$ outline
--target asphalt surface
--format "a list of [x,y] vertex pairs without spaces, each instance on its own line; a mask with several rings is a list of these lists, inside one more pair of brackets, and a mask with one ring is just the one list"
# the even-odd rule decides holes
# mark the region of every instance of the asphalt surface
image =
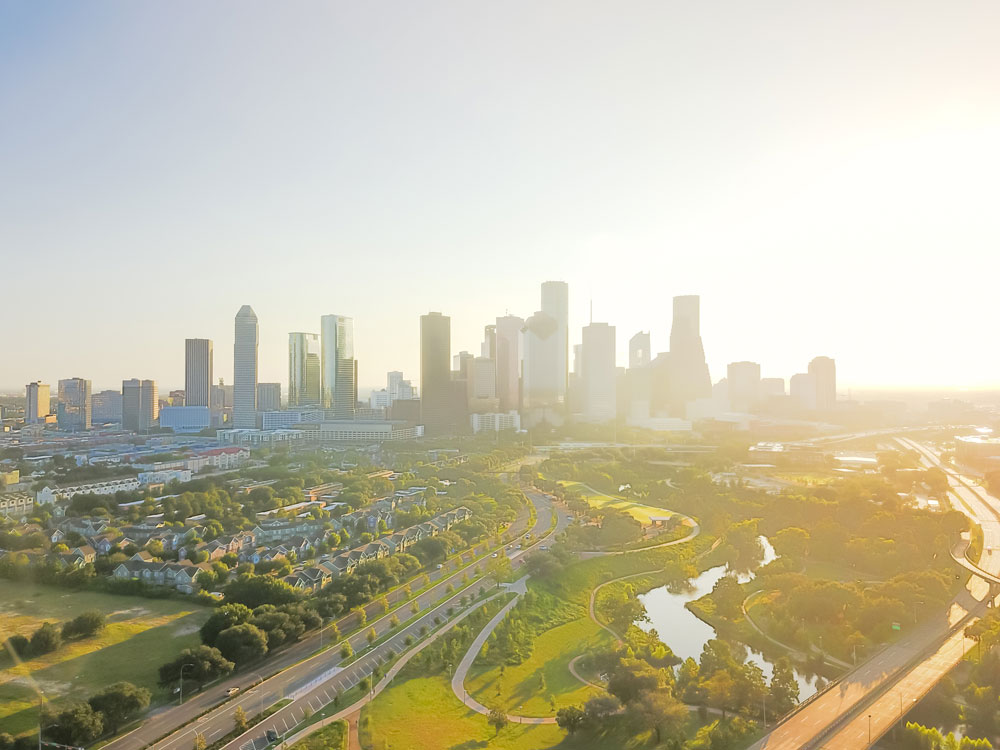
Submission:
[[[983,580],[974,577],[947,609],[915,629],[911,634],[881,651],[830,688],[804,704],[767,735],[751,746],[751,750],[795,750],[823,748],[846,750],[868,747],[899,724],[913,705],[958,663],[973,642],[961,632],[949,632],[972,612],[982,611],[989,587]],[[1000,557],[993,554],[994,546],[1000,538],[997,514],[1000,510],[1000,501],[980,491],[973,491],[955,471],[940,461],[934,452],[904,437],[898,440],[906,448],[918,451],[925,466],[937,466],[948,474],[950,492],[955,505],[983,526],[989,555],[984,549],[982,565],[990,573],[998,572]]]
[[[239,705],[250,718],[321,677],[329,678],[340,662],[339,648],[316,653],[322,641],[324,646],[330,642],[328,631],[322,636],[317,632],[274,654],[251,670],[243,671],[192,696],[182,704],[158,708],[135,730],[104,745],[106,750],[139,750],[150,747],[160,750],[188,750],[196,733],[202,733],[209,744],[233,730],[232,714]],[[462,569],[456,570],[456,560],[451,560],[440,570],[427,571],[432,584],[425,592],[411,598],[424,610],[445,596],[448,584],[452,584],[457,592],[456,601],[461,598],[462,574],[468,570],[464,565],[472,556],[466,552],[462,557]],[[384,614],[377,601],[365,605],[367,623],[363,629],[348,639],[356,652],[368,646],[365,635],[372,626],[380,637],[389,630],[392,613]],[[528,528],[529,514],[525,508],[504,535],[518,537]],[[358,614],[352,613],[335,622],[341,633],[357,628]],[[550,521],[548,514],[539,512],[533,529],[536,534],[546,530]],[[406,599],[405,592],[398,590],[386,595],[391,607]],[[402,622],[412,617],[408,604],[394,612]],[[404,630],[417,638],[420,625],[427,623],[423,619]],[[241,688],[239,695],[230,701],[226,694],[231,687]],[[478,591],[482,583],[478,581],[470,591]],[[486,556],[479,564],[486,564],[490,557]],[[445,605],[439,614],[444,617]]]

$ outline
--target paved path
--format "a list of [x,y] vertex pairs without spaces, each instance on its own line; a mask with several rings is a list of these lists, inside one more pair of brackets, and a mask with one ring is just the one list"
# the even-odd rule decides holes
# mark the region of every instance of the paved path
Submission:
[[[521,595],[526,592],[527,575],[518,582],[521,588],[517,589],[512,586],[510,590],[516,591],[517,597],[505,606],[481,631],[463,657],[452,679],[452,689],[456,696],[467,706],[481,714],[488,715],[489,709],[473,697],[468,695],[464,685],[469,670],[488,638],[510,610],[516,605]],[[683,538],[674,540],[650,547],[603,553],[597,553],[603,556],[640,553],[659,548],[673,546],[691,541],[700,534],[700,527],[694,519],[684,515],[685,523],[691,527],[690,533]],[[590,599],[589,612],[591,619],[600,627],[607,631],[618,641],[619,636],[596,617],[595,602],[597,591],[607,585],[631,578],[649,575],[660,571],[655,569],[624,576],[604,582],[593,589]],[[508,720],[513,723],[536,724],[552,724],[556,722],[555,717],[525,717],[508,714]],[[586,684],[602,690],[604,687],[583,679],[575,670],[576,661],[584,655],[579,655],[569,662],[568,668],[575,678]],[[553,536],[558,530],[558,525],[546,538]],[[711,549],[715,549],[720,540],[716,540]]]
[[[468,694],[464,687],[465,679],[472,664],[480,652],[484,643],[512,608],[519,602],[520,598],[526,591],[526,576],[516,584],[509,586],[507,590],[516,592],[516,597],[501,609],[490,621],[477,636],[463,657],[454,673],[451,683],[452,689],[455,694],[466,706],[483,715],[489,715],[490,709]],[[532,724],[554,724],[557,720],[553,717],[524,717],[508,713],[507,718],[511,723]]]
[[[773,644],[782,648],[797,656],[802,660],[807,660],[810,655],[794,647],[777,640],[765,632],[753,619],[749,612],[748,602],[753,598],[764,593],[764,590],[757,590],[746,597],[741,605],[742,614],[750,626],[760,635]],[[810,653],[821,656],[825,661],[845,669],[852,669],[854,665],[825,653],[810,643]]]

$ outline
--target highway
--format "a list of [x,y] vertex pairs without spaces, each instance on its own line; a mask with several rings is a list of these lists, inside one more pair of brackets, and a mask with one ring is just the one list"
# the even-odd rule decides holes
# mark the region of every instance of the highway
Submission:
[[[138,728],[109,742],[104,750],[138,750],[149,747],[187,750],[189,744],[177,744],[175,729],[198,719],[190,728],[204,734],[209,743],[229,732],[232,728],[231,717],[228,729],[220,733],[216,727],[204,733],[216,713],[230,716],[239,704],[249,717],[287,696],[298,688],[334,668],[339,661],[339,650],[331,649],[317,655],[323,636],[317,631],[271,656],[252,669],[240,672],[195,694],[183,704],[162,707],[152,712]],[[449,561],[441,570],[428,571],[432,586],[413,598],[423,611],[446,595],[449,583],[457,590],[463,586],[461,578],[465,570],[463,561],[472,557],[468,552],[462,556],[462,568],[456,570],[456,560]],[[390,627],[391,613],[385,615],[377,601],[365,605],[368,627],[374,627],[380,634]],[[525,508],[506,533],[513,537],[521,534],[528,528],[529,512]],[[336,622],[339,632],[349,632],[357,627],[357,614],[351,613]],[[367,646],[367,626],[349,639],[354,650],[358,651]],[[407,598],[401,588],[386,595],[391,607]],[[534,529],[546,528],[550,520],[540,511]],[[411,616],[408,605],[397,610],[398,619],[405,621]],[[226,693],[233,686],[241,689],[239,697],[227,702]],[[329,643],[328,633],[323,642]],[[478,591],[479,583],[473,589]]]
[[[966,587],[951,603],[947,610],[929,619],[907,636],[881,651],[826,690],[807,701],[763,738],[751,746],[752,750],[850,749],[867,747],[898,725],[910,708],[959,662],[973,642],[963,635],[964,624],[984,609],[990,586],[974,576]],[[919,452],[923,465],[941,468],[948,477],[950,494],[956,506],[983,527],[989,554],[984,551],[983,566],[990,573],[1000,572],[1000,557],[993,555],[1000,536],[1000,500],[971,489],[971,485],[928,448],[904,437],[897,440],[905,448]]]
[[[358,661],[342,670],[338,647],[313,655],[319,645],[318,634],[307,638],[285,653],[262,663],[263,675],[249,671],[210,688],[181,707],[176,706],[153,715],[137,730],[113,741],[114,750],[137,750],[146,746],[161,750],[190,750],[196,734],[202,734],[210,745],[234,729],[233,714],[239,705],[249,718],[285,698],[294,701],[252,729],[260,736],[257,745],[263,748],[263,731],[271,727],[281,735],[300,721],[307,706],[313,712],[332,699],[336,691],[342,694],[368,675],[391,648],[397,654],[407,649],[405,638],[410,635],[416,643],[421,641],[420,628],[435,628],[434,618],[448,619],[446,612],[449,607],[461,609],[460,599],[466,592],[476,592],[489,583],[482,579],[463,592],[462,572],[449,565],[447,570],[435,571],[433,588],[412,599],[419,602],[422,614]],[[367,648],[366,632],[373,627],[380,638],[391,630],[391,613],[372,618],[363,629],[348,639],[356,653]],[[532,530],[536,538],[547,531],[551,523],[551,504],[546,496],[531,494],[538,514]],[[243,690],[237,699],[225,701],[226,690],[232,685],[254,686],[261,676],[266,678],[262,684]],[[507,532],[512,536],[520,536],[527,528],[528,514],[526,510]],[[447,601],[428,609],[444,596],[449,583],[457,590]],[[398,611],[399,618],[404,621],[411,616],[407,606]],[[509,553],[516,565],[523,554],[521,550]],[[250,737],[235,745],[250,743],[259,738]]]

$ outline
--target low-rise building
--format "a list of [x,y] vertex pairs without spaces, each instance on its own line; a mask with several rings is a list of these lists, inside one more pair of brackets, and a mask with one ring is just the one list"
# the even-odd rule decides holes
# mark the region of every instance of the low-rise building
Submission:
[[14,519],[20,519],[29,515],[33,509],[35,500],[30,493],[24,492],[14,492],[10,493],[0,494],[0,515]]
[[121,477],[112,479],[89,483],[54,487],[47,486],[36,493],[35,499],[38,504],[51,504],[59,500],[65,500],[81,494],[86,495],[92,494],[105,495],[112,495],[118,492],[126,492],[139,490],[141,486],[138,477]]

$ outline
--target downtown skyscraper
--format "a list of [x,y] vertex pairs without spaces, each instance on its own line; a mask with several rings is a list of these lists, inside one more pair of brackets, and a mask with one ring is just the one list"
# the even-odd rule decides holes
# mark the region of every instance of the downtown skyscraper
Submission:
[[122,382],[122,429],[140,432],[149,430],[155,423],[159,415],[158,389],[154,380],[144,380],[133,378]]
[[321,331],[320,336],[322,379],[322,399],[324,407],[333,411],[335,416],[340,419],[354,419],[357,406],[357,362],[354,355],[354,341],[353,318],[339,315],[323,315],[321,319]]
[[211,390],[213,383],[213,341],[206,339],[185,339],[185,405],[211,407]]
[[58,381],[58,394],[57,417],[60,430],[73,431],[90,430],[92,421],[92,390],[91,381],[75,377]]
[[696,295],[673,297],[673,316],[670,337],[669,368],[669,401],[671,414],[680,417],[685,416],[686,405],[698,399],[711,397],[712,385],[700,332],[700,298]]
[[523,373],[522,391],[523,405],[529,426],[546,420],[561,423],[565,411],[568,386],[569,339],[568,334],[568,286],[565,282],[547,281],[541,286],[541,309],[525,321],[524,332]]
[[249,305],[244,305],[237,314],[235,320],[234,351],[233,410],[233,425],[237,428],[255,428],[257,424],[257,399],[259,331],[257,315]]
[[420,400],[421,420],[424,425],[426,434],[432,436],[447,434],[455,429],[456,425],[452,407],[454,391],[450,365],[451,331],[449,317],[437,312],[431,312],[420,317]]
[[322,372],[320,336],[314,333],[292,332],[289,336],[289,369],[288,402],[289,407],[318,406],[322,405]]

